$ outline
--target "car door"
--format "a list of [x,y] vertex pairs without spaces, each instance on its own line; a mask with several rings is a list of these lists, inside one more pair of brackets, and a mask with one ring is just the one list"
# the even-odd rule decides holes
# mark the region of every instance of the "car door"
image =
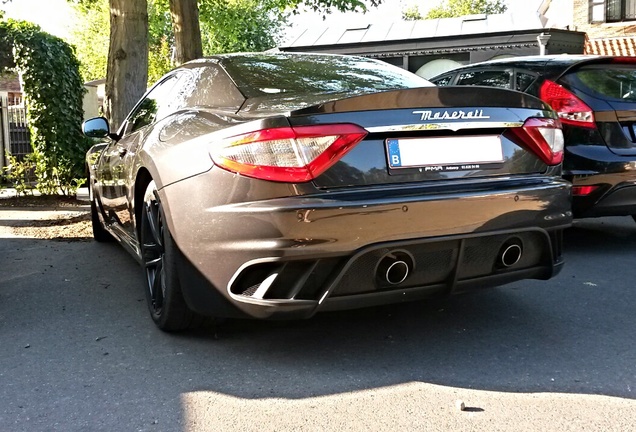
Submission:
[[137,104],[125,120],[120,130],[121,138],[110,143],[103,153],[101,161],[102,172],[100,174],[100,195],[106,222],[117,234],[123,241],[135,243],[132,201],[134,178],[135,174],[133,170],[135,157],[156,120],[159,112],[168,102],[176,83],[185,72],[180,71],[166,77],[152,88]]

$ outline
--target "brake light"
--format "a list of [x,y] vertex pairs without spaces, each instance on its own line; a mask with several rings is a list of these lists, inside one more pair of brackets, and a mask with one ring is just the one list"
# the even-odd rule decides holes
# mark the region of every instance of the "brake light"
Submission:
[[573,186],[572,189],[572,195],[577,196],[586,196],[590,194],[600,187],[597,185],[592,185],[590,186]]
[[574,94],[560,85],[550,80],[545,80],[539,90],[539,97],[550,105],[557,113],[563,123],[578,126],[590,128],[596,128],[593,110]]
[[526,121],[522,127],[512,128],[508,131],[518,138],[525,147],[534,152],[542,161],[548,165],[556,165],[562,162],[563,156],[564,140],[559,120],[544,118],[531,118]]
[[367,131],[355,124],[331,124],[329,125],[318,125],[274,128],[255,131],[228,138],[212,146],[210,153],[216,165],[229,171],[250,177],[267,180],[295,183],[311,181],[331,167],[367,135]]
[[632,64],[636,63],[636,58],[634,57],[615,57],[610,60],[610,63],[614,64],[619,63],[619,64],[622,63]]

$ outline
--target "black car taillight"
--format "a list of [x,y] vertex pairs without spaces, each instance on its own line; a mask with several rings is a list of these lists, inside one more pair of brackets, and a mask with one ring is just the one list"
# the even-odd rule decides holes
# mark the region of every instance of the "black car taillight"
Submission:
[[539,91],[539,98],[549,104],[557,113],[563,123],[581,127],[596,128],[593,110],[574,94],[560,85],[550,80],[545,80],[541,85]]
[[615,57],[610,60],[610,63],[615,64],[635,64],[636,62],[636,58],[634,57]]
[[593,192],[599,188],[599,186],[597,185],[589,185],[587,186],[572,186],[571,192],[572,191],[572,196],[585,196],[589,195]]
[[211,156],[216,165],[229,171],[255,178],[274,181],[297,183],[311,181],[324,172],[344,156],[347,152],[367,135],[367,131],[359,126],[352,124],[330,124],[274,128],[254,131],[225,139],[213,145],[210,150]]
[[548,165],[556,165],[562,162],[563,158],[564,139],[560,124],[558,120],[545,118],[531,118],[526,120],[523,126],[509,129],[507,132],[518,138],[525,147],[535,153],[542,161]]

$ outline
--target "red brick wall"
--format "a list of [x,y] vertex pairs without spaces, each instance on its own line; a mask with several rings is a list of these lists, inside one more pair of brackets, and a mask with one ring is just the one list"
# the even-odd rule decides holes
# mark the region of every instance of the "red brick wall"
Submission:
[[576,31],[583,31],[587,33],[589,38],[604,38],[624,36],[636,36],[636,21],[632,21],[623,23],[590,23],[590,13],[589,0],[573,0],[573,23]]

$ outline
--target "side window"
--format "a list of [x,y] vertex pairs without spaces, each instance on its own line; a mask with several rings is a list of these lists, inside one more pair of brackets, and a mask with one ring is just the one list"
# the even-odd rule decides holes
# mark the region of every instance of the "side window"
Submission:
[[178,73],[165,79],[154,87],[142,100],[131,113],[128,118],[125,134],[131,133],[154,122],[158,112],[163,103],[167,102],[170,92],[179,78]]
[[452,80],[453,76],[454,75],[449,75],[433,80],[430,81],[438,86],[445,86],[449,85]]
[[515,90],[524,92],[535,80],[536,76],[528,73],[522,72],[517,72],[515,79]]
[[459,85],[477,85],[511,89],[511,71],[472,71],[470,72],[465,72],[459,75],[457,83]]

